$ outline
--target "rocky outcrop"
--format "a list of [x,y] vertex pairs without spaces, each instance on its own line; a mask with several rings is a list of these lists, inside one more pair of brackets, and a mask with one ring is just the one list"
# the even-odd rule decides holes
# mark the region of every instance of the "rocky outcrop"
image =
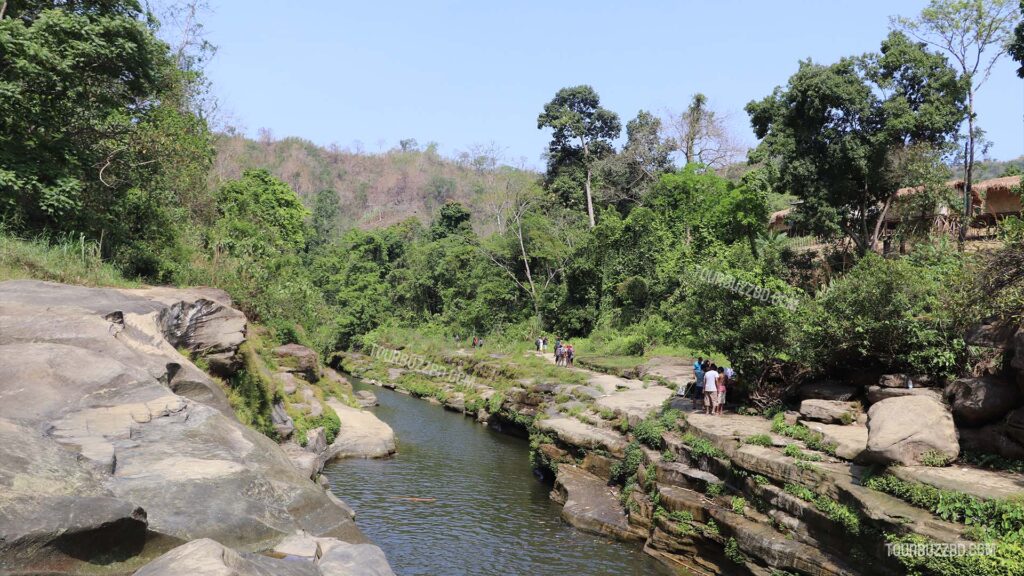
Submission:
[[869,404],[873,404],[889,398],[908,396],[925,396],[930,397],[937,401],[943,401],[943,396],[940,390],[933,388],[923,388],[919,387],[913,388],[887,388],[875,385],[867,388],[867,400]]
[[282,559],[250,553],[239,553],[210,539],[195,540],[168,552],[137,572],[135,576],[394,576],[380,548],[369,544],[350,544],[335,539],[301,536],[291,540],[284,550],[291,552],[312,552],[308,555],[286,553],[286,558]]
[[[215,318],[234,319],[235,315],[208,306],[187,320],[184,305],[172,312],[174,290],[162,289],[152,298],[144,291],[104,290],[21,281],[0,283],[0,434],[0,508],[1,547],[0,571],[51,572],[59,558],[62,573],[76,573],[75,564],[91,557],[136,558],[150,542],[173,543],[208,538],[242,551],[264,550],[296,531],[353,542],[366,542],[345,508],[296,470],[275,442],[237,422],[218,384],[206,377],[167,340],[163,318],[178,318],[170,324],[188,346],[211,342],[212,334],[229,332],[236,341],[239,332],[215,329]],[[188,396],[175,393],[173,384],[183,374],[211,386],[201,395],[198,387],[187,388]],[[194,302],[192,292],[184,291],[179,302]],[[180,329],[192,322],[196,329]]]
[[309,348],[298,344],[286,344],[276,348],[272,351],[277,358],[279,367],[282,372],[293,374],[303,378],[309,383],[316,383],[320,377],[319,361],[316,352]]
[[873,405],[868,412],[868,445],[863,456],[865,460],[883,463],[897,463],[910,466],[920,464],[922,455],[931,452],[940,454],[952,461],[959,455],[959,445],[952,415],[946,406],[930,397],[920,396],[908,396],[884,400]]
[[799,411],[802,418],[827,424],[848,424],[855,421],[860,410],[859,403],[816,399],[809,399],[801,402]]
[[583,423],[574,418],[557,416],[540,420],[536,425],[539,430],[554,434],[563,444],[584,448],[590,450],[603,450],[619,458],[623,456],[628,443],[622,435],[611,430]]
[[370,412],[345,405],[331,398],[328,403],[338,415],[341,422],[340,428],[335,439],[326,449],[325,461],[347,458],[382,458],[396,453],[395,435],[390,426],[382,421]]
[[571,465],[559,465],[552,498],[557,501],[563,503],[562,518],[571,525],[582,530],[623,540],[643,540],[647,535],[632,528],[615,492],[600,478]]
[[955,381],[948,387],[948,394],[951,398],[952,410],[957,423],[962,426],[975,427],[995,422],[1001,419],[1021,402],[1021,393],[1016,384],[993,376],[985,376],[977,378],[963,378]]

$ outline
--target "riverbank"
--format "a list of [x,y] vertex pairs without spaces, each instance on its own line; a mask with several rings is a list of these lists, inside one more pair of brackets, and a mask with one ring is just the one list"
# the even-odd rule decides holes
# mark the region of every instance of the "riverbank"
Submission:
[[[953,468],[934,464],[885,467],[878,458],[916,458],[920,451],[946,449],[943,429],[951,431],[954,447],[957,434],[948,410],[929,396],[943,397],[942,391],[925,387],[920,394],[875,394],[865,403],[879,408],[866,414],[860,401],[850,402],[849,387],[807,385],[800,411],[769,418],[728,413],[719,417],[693,412],[689,400],[674,399],[671,389],[691,378],[685,361],[647,360],[672,377],[649,376],[652,366],[643,366],[636,379],[579,369],[523,377],[514,354],[492,354],[484,361],[480,353],[455,350],[429,357],[433,362],[451,362],[480,377],[471,388],[438,380],[435,374],[383,365],[357,354],[338,358],[347,369],[384,377],[374,383],[438,403],[492,427],[518,429],[531,436],[531,464],[554,477],[552,497],[563,504],[562,519],[584,531],[644,544],[644,550],[669,566],[696,574],[822,575],[903,574],[915,566],[927,574],[955,574],[961,568],[994,575],[1014,554],[1006,540],[964,525],[965,514],[928,506],[927,494],[972,506],[1014,510],[1020,505],[998,503],[1020,495],[1021,475],[963,465]],[[991,558],[968,554],[938,566],[932,560],[890,555],[887,544],[940,544],[967,550],[979,541],[993,543]],[[889,413],[922,415],[933,409],[935,421],[889,418]],[[502,381],[493,389],[484,375],[497,373]],[[523,361],[531,366],[537,356],[524,352]],[[903,437],[883,445],[884,435]],[[869,443],[869,421],[876,429]]]

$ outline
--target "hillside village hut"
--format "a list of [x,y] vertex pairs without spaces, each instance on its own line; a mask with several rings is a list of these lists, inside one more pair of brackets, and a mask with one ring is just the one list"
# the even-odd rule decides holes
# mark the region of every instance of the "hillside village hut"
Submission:
[[790,230],[790,224],[787,219],[792,211],[792,208],[787,208],[782,210],[772,213],[769,219],[768,227],[771,232],[788,234]]
[[[1008,176],[986,180],[976,183],[972,187],[972,191],[976,197],[980,197],[980,206],[975,207],[975,217],[987,223],[993,223],[1011,215],[1020,215],[1022,208],[1020,195],[1021,191],[1021,176]],[[961,194],[964,187],[963,182],[959,182],[955,185]]]

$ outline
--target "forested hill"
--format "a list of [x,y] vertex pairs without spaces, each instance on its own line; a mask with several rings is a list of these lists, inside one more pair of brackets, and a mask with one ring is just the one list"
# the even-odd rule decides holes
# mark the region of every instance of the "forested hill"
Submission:
[[482,148],[460,153],[454,158],[441,157],[432,145],[422,148],[409,140],[389,151],[377,154],[325,148],[303,139],[292,137],[276,140],[268,138],[253,140],[243,136],[222,134],[216,137],[217,158],[211,176],[214,188],[227,181],[239,178],[244,170],[262,167],[290,185],[308,206],[312,206],[316,194],[324,190],[334,191],[340,199],[340,218],[342,227],[378,228],[397,223],[413,216],[425,222],[447,201],[461,202],[474,215],[480,228],[489,228],[487,214],[493,213],[492,204],[506,185],[509,175],[526,179],[539,178],[537,173],[500,165],[493,150]]

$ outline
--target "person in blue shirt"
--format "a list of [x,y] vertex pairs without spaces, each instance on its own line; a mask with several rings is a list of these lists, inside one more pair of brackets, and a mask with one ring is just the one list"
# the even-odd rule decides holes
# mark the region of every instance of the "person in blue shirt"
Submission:
[[703,364],[704,360],[702,357],[698,357],[693,366],[696,380],[694,388],[694,393],[692,407],[697,408],[697,400],[703,398],[703,385],[704,387],[703,378],[704,373]]

